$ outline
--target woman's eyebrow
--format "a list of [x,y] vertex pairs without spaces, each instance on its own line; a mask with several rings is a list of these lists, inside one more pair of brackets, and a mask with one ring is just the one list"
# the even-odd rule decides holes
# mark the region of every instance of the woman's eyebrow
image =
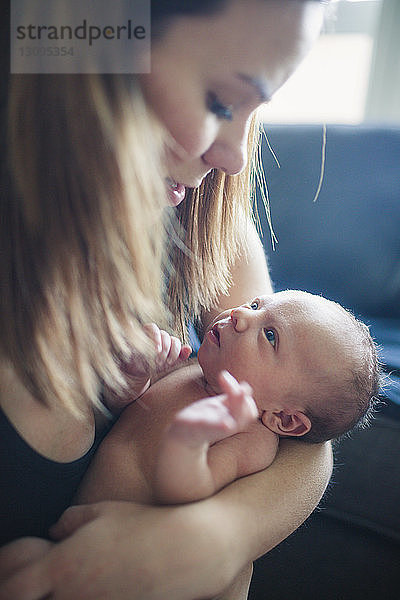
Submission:
[[271,100],[271,96],[268,90],[267,83],[263,80],[259,78],[250,76],[242,73],[237,73],[236,77],[250,86],[255,90],[259,98],[261,103],[269,102]]

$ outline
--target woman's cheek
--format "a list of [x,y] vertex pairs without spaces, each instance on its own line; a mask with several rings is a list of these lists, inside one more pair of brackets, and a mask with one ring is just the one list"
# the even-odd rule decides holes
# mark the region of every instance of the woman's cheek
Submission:
[[178,144],[190,158],[197,158],[202,156],[210,147],[214,142],[218,133],[219,128],[212,116],[208,116],[204,118],[195,120],[189,119],[185,122],[182,120],[176,123],[174,130],[170,132]]

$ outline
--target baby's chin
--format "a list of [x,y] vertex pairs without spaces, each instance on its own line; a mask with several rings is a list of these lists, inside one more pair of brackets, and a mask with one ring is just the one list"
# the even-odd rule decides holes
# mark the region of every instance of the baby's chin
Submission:
[[218,381],[218,373],[215,373],[215,370],[211,368],[208,368],[208,362],[203,355],[201,351],[203,346],[200,346],[197,357],[200,367],[202,371],[206,386],[207,391],[214,392],[209,395],[217,395],[221,393],[221,390]]

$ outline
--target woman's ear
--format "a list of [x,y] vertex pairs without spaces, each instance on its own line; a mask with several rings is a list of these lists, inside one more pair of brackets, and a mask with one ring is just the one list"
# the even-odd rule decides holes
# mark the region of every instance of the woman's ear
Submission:
[[279,435],[286,436],[302,436],[309,432],[312,426],[310,420],[302,411],[292,411],[288,409],[277,411],[264,411],[261,417],[263,424],[269,429]]

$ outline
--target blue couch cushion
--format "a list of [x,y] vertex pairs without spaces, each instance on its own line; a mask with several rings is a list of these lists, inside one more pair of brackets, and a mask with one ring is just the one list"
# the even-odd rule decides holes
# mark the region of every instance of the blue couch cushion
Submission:
[[272,251],[267,229],[265,239],[273,279],[278,290],[287,287],[303,288],[331,297],[364,315],[379,317],[400,318],[400,128],[340,126],[328,126],[325,171],[321,192],[315,204],[313,199],[319,180],[321,160],[322,126],[266,126],[266,134],[281,164],[279,169],[265,143],[263,149],[263,165],[268,185],[273,224],[278,240],[276,250]]

